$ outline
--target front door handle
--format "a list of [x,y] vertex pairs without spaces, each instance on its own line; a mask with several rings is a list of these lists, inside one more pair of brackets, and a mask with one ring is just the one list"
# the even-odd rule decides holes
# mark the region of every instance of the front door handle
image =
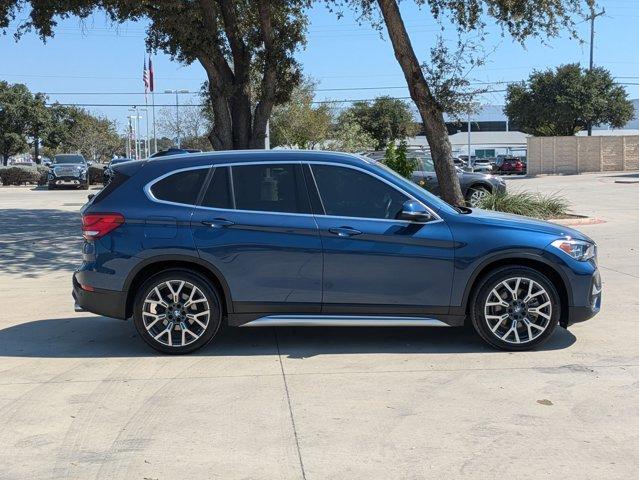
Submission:
[[231,226],[235,224],[234,222],[223,218],[214,218],[216,219],[209,220],[205,220],[201,222],[204,225],[208,226],[212,228],[221,228]]
[[334,228],[330,228],[329,231],[331,233],[337,235],[341,237],[349,237],[357,235],[360,235],[362,232],[358,230],[348,227],[343,226],[343,227]]

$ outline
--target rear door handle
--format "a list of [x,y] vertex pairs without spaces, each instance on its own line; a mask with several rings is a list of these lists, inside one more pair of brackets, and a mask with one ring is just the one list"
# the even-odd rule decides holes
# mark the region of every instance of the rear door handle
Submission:
[[231,226],[235,224],[235,222],[222,218],[214,218],[216,219],[209,220],[205,220],[201,222],[204,225],[208,226],[212,228],[221,228]]
[[354,229],[350,227],[338,227],[336,228],[331,228],[330,227],[329,232],[335,235],[337,235],[341,237],[349,237],[357,235],[360,235],[362,232],[358,230]]

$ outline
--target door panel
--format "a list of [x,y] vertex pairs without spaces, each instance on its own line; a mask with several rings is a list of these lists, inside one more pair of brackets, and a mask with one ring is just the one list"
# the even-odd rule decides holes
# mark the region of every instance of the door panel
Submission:
[[[449,304],[453,273],[453,241],[449,228],[442,220],[426,224],[358,219],[344,219],[317,216],[317,220],[324,245],[324,312],[393,313],[447,313]],[[331,232],[332,229],[350,229],[361,233],[344,237]]]
[[311,165],[313,189],[317,187],[323,210],[316,217],[324,248],[323,313],[412,314],[448,313],[453,274],[454,246],[450,230],[443,221],[437,220],[427,223],[413,223],[396,219],[405,201],[411,198],[408,194],[382,178],[361,168],[331,165]]
[[[201,207],[195,209],[191,223],[195,243],[202,258],[217,267],[228,283],[233,301],[235,313],[288,312],[319,312],[321,307],[322,247],[317,225],[311,214],[262,212],[225,208]],[[231,205],[253,205],[257,208],[290,208],[291,202],[298,204],[309,200],[305,190],[299,195],[300,184],[304,185],[298,163],[289,169],[280,166],[263,172],[248,166],[232,167],[231,184],[233,176],[243,182],[234,184],[235,188],[228,191],[248,191],[247,198],[235,198]],[[310,210],[309,204],[297,205],[296,210]],[[210,185],[219,184],[214,174]],[[258,175],[257,180],[253,181],[246,175]],[[239,173],[235,168],[248,168]]]

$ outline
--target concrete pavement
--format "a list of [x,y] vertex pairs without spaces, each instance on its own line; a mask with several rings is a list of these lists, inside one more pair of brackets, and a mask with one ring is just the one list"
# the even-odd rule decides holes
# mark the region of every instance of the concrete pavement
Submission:
[[605,218],[606,223],[580,227],[598,242],[604,289],[604,310],[593,320],[556,333],[542,349],[533,352],[507,353],[490,350],[470,332],[459,329],[239,329],[226,331],[219,340],[202,351],[186,357],[159,356],[145,346],[130,323],[72,311],[69,276],[79,257],[79,209],[87,192],[0,188],[0,289],[4,297],[0,317],[0,479],[173,479],[177,478],[278,479],[564,478],[633,478],[639,466],[639,335],[637,327],[639,272],[639,183],[615,183],[639,178],[612,174],[508,180],[508,189],[528,189],[565,194],[579,213]]

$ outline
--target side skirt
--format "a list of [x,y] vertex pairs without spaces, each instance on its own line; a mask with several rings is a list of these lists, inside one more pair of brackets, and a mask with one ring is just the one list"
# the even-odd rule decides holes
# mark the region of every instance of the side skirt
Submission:
[[425,327],[444,327],[451,326],[440,320],[423,317],[401,317],[379,316],[344,315],[268,315],[242,324],[241,327],[261,327],[284,326],[313,326],[351,327],[358,326],[387,327],[408,327],[412,326]]

